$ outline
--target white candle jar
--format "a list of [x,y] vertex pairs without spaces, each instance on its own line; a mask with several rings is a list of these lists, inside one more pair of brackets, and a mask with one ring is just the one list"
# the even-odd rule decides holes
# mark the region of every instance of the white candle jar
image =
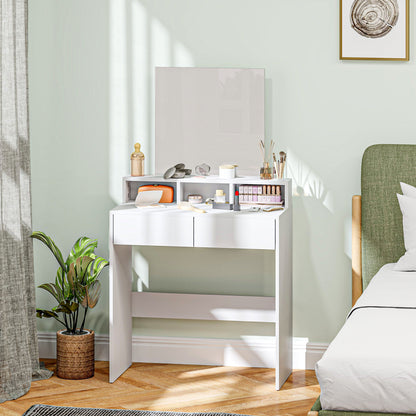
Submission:
[[221,165],[219,168],[219,175],[221,178],[230,179],[237,177],[236,172],[237,165]]

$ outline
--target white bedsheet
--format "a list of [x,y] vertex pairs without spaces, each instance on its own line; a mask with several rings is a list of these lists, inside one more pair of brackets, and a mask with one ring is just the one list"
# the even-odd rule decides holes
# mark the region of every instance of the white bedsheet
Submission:
[[416,413],[416,272],[397,272],[392,270],[394,263],[383,266],[371,282],[350,313],[347,321],[331,344],[321,360],[316,364],[316,372],[321,388],[321,405],[324,410],[341,410],[401,413]]

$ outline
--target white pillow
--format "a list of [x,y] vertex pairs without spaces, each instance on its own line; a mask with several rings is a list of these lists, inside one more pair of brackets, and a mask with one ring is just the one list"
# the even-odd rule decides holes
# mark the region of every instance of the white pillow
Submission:
[[[397,194],[398,201],[403,215],[403,227],[404,241],[406,252],[398,261],[395,266],[394,269],[398,271],[416,271],[416,196],[415,198],[403,195]],[[403,189],[405,184],[401,184]],[[406,188],[406,193],[410,189]],[[406,186],[410,188],[410,185]]]
[[416,187],[413,186],[402,182],[400,182],[401,187],[403,194],[404,195],[412,198],[416,198]]

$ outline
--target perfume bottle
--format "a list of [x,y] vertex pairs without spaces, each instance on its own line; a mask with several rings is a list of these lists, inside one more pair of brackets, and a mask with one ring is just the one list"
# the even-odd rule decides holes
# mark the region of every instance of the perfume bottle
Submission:
[[214,201],[217,203],[226,203],[226,196],[225,192],[221,189],[217,189],[214,197]]
[[144,176],[144,158],[145,160],[144,154],[140,151],[141,145],[138,143],[134,144],[135,150],[131,155],[131,176]]

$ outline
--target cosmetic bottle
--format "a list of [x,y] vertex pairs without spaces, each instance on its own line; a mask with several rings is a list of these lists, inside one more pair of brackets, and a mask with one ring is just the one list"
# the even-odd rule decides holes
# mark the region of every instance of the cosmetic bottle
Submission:
[[144,176],[144,154],[140,151],[141,145],[138,143],[134,144],[135,150],[131,155],[131,176]]
[[239,196],[239,192],[237,189],[235,192],[234,199],[233,210],[236,211],[240,211],[240,205]]
[[252,186],[248,186],[248,195],[247,202],[252,203],[253,201],[253,188]]
[[272,196],[271,187],[269,184],[267,187],[267,190],[266,203],[271,203],[272,201]]
[[280,203],[282,201],[281,194],[281,190],[280,186],[276,186],[276,202]]

